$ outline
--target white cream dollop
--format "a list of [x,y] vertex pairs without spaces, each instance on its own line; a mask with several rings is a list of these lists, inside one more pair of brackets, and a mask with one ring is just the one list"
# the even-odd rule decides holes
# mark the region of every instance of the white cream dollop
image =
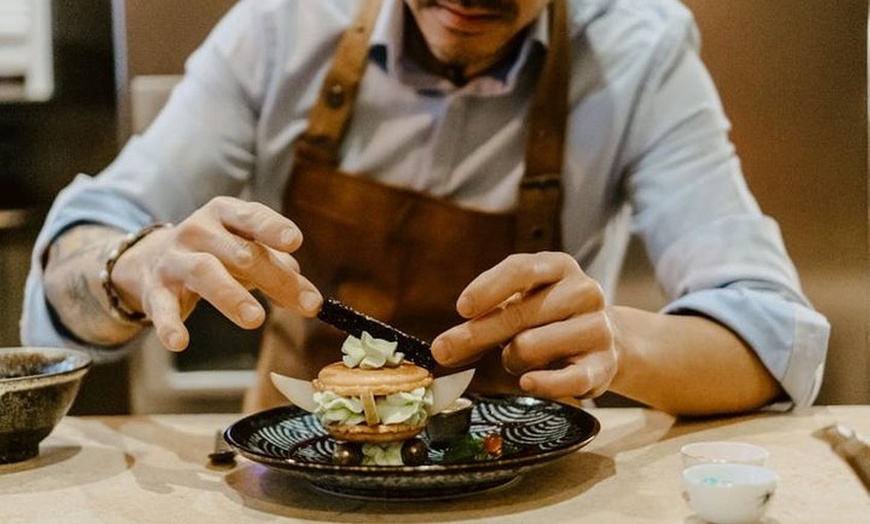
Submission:
[[405,357],[403,353],[396,351],[398,343],[372,337],[369,333],[364,331],[360,338],[348,336],[342,345],[341,350],[343,354],[342,361],[349,368],[359,367],[363,369],[376,369],[384,367],[394,367],[399,365]]
[[362,402],[359,397],[347,397],[338,395],[331,391],[318,391],[313,394],[313,399],[317,406],[315,413],[323,425],[328,425],[333,423],[347,425],[357,425],[365,423],[365,416]]
[[[400,392],[375,398],[375,405],[379,418],[383,424],[402,424],[421,425],[428,420],[428,407],[432,405],[433,397],[430,389],[421,387],[408,392]],[[315,412],[322,424],[326,425],[334,423],[345,425],[360,425],[365,423],[365,417],[363,404],[360,398],[356,396],[347,397],[338,395],[331,391],[319,391],[314,393],[313,399],[317,406]]]
[[387,443],[364,443],[361,448],[363,456],[362,465],[395,466],[403,466],[402,451],[403,442],[389,442]]

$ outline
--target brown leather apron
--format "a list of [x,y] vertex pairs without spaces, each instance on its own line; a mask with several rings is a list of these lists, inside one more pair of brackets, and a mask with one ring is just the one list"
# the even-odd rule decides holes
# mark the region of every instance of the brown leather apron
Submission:
[[[530,110],[525,160],[526,166],[515,213],[495,214],[461,208],[448,201],[409,190],[382,184],[362,174],[352,175],[339,171],[339,146],[352,114],[357,88],[367,65],[370,33],[380,6],[380,0],[368,0],[342,37],[316,103],[309,115],[309,130],[296,142],[294,166],[285,189],[283,212],[299,226],[304,235],[303,246],[296,254],[304,274],[327,296],[333,296],[359,310],[428,341],[462,320],[454,309],[457,296],[471,280],[512,253],[560,249],[561,171],[566,120],[569,65],[565,0],[554,0],[551,9],[550,45]],[[268,383],[268,371],[311,379],[323,365],[339,359],[344,334],[314,319],[303,320],[286,310],[274,308],[266,325],[260,359],[258,385],[246,401],[247,411],[287,403]],[[516,380],[504,372],[496,352],[477,365],[474,388],[481,391],[516,389]]]

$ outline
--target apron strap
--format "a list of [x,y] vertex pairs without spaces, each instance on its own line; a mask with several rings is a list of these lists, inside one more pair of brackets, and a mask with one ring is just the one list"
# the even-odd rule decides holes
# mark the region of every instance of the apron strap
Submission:
[[545,250],[558,250],[562,249],[561,228],[562,190],[561,181],[568,110],[568,87],[570,83],[570,51],[567,24],[567,8],[564,0],[554,0],[551,5],[549,38],[550,42],[545,62],[529,113],[529,127],[525,155],[525,172],[520,187],[517,209],[515,252],[533,252]]
[[339,165],[338,150],[352,112],[358,88],[368,62],[370,37],[380,8],[381,0],[364,0],[362,5],[352,25],[344,31],[340,39],[330,68],[322,84],[319,96],[309,114],[309,128],[298,140],[296,145],[298,153],[312,160],[323,162],[335,167]]

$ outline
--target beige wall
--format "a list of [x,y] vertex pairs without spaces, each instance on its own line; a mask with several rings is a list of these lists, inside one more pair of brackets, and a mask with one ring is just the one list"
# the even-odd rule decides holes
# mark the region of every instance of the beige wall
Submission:
[[[819,403],[870,403],[870,351],[868,347],[868,249],[867,104],[867,28],[868,8],[866,0],[839,0],[828,2],[808,0],[683,0],[695,13],[702,35],[702,55],[720,89],[723,102],[733,124],[732,138],[742,159],[746,176],[764,211],[779,220],[787,245],[801,274],[807,295],[832,322],[832,336],[825,381]],[[629,271],[643,275],[636,262]],[[655,296],[645,295],[637,299],[655,301]]]
[[210,30],[236,0],[112,0],[116,58],[119,113],[119,134],[123,141],[130,133],[130,115],[128,94],[129,80],[137,75],[170,74],[182,73],[186,58],[201,42]]

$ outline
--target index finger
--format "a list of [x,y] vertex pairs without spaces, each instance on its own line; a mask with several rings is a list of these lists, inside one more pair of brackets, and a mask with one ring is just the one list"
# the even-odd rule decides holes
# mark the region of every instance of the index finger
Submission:
[[292,221],[273,209],[261,203],[244,201],[227,197],[217,197],[212,202],[218,218],[223,226],[232,233],[246,239],[256,241],[279,251],[292,252],[299,248],[303,239],[302,233]]
[[519,294],[523,294],[534,289],[557,282],[566,276],[569,272],[578,270],[577,262],[570,256],[564,253],[548,252],[530,254],[512,254],[495,266],[483,272],[464,289],[457,300],[457,310],[460,315],[468,319],[480,316],[499,307]]

